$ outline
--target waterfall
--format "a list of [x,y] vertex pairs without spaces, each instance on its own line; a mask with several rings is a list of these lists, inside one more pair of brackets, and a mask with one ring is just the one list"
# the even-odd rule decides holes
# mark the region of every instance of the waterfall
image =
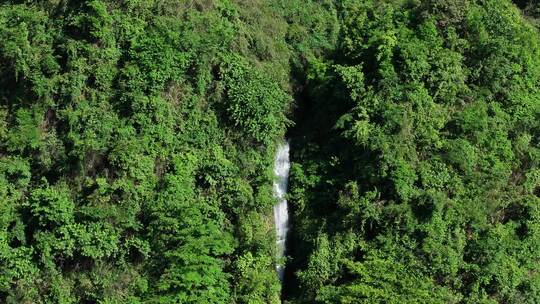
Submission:
[[[289,156],[289,142],[284,142],[278,146],[278,148],[275,159],[274,170],[276,177],[273,184],[274,194],[278,201],[278,203],[273,208],[277,239],[277,253],[279,258],[283,257],[285,253],[285,245],[288,228],[288,208],[285,196],[287,189],[289,171],[290,167]],[[276,269],[280,280],[283,281],[284,273],[284,265],[277,265]]]

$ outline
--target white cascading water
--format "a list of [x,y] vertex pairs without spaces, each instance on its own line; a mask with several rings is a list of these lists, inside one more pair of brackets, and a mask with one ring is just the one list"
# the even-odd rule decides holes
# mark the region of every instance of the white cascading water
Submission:
[[[289,157],[289,142],[284,142],[278,146],[278,148],[275,159],[274,172],[276,178],[273,184],[274,192],[275,197],[278,199],[278,203],[273,208],[277,239],[277,248],[278,258],[284,257],[285,251],[285,245],[288,228],[288,208],[285,196],[287,189],[288,179],[290,166]],[[284,273],[284,265],[277,265],[276,269],[280,280],[283,281]]]

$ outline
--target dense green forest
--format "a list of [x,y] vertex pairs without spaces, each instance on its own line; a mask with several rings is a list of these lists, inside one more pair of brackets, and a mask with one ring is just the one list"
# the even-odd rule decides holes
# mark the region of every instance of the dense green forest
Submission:
[[273,203],[271,188],[274,141],[283,135],[288,124],[285,114],[291,105],[288,58],[290,52],[285,42],[287,25],[274,4],[269,2],[215,1],[9,1],[0,6],[0,288],[0,303],[278,303],[280,283],[272,271],[274,263],[273,228],[267,214]]
[[294,208],[294,240],[291,247],[295,275],[289,279],[300,288],[291,291],[300,302],[312,303],[540,303],[540,128],[540,48],[538,31],[516,7],[510,1],[342,1],[334,7],[341,26],[335,47],[325,58],[316,59],[307,68],[302,119],[294,130],[290,201]]
[[[9,0],[0,2],[0,303],[250,303],[511,303],[540,303],[540,5],[530,0],[192,0]],[[272,190],[274,153],[284,136],[290,139],[292,163],[288,196],[291,224],[285,261],[277,257],[272,207],[276,202]],[[280,283],[274,265],[286,263],[286,279]]]

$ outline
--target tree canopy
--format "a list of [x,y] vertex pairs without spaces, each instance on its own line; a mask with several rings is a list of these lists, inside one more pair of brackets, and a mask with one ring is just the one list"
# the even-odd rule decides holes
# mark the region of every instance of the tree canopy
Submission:
[[[289,51],[285,43],[286,24],[277,6],[269,2],[215,1],[8,1],[0,5],[0,205],[0,303],[277,303],[279,299],[279,280],[272,273],[275,261],[273,228],[267,217],[273,203],[271,166],[275,142],[284,135],[291,98],[287,80]],[[259,12],[263,18],[253,19],[252,12]]]
[[532,303],[540,301],[540,279],[536,270],[540,252],[538,179],[540,119],[540,54],[538,30],[508,1],[459,1],[343,1],[335,6],[341,27],[335,50],[306,67],[313,77],[306,82],[308,100],[304,121],[294,130],[291,199],[294,209],[294,238],[300,245],[294,246],[293,264],[297,272],[295,298],[308,303]]
[[[540,22],[540,6],[534,1],[484,0],[83,0],[7,0],[0,3],[0,303],[248,303],[526,303],[540,303]],[[271,207],[276,203],[272,190],[274,152],[285,136],[291,140],[291,171],[288,196],[291,225],[285,259],[278,259]],[[274,269],[277,263],[286,263],[285,281],[280,282]]]

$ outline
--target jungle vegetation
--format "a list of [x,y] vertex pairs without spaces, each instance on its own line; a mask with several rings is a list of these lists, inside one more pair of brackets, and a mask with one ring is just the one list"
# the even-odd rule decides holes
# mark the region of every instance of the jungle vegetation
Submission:
[[[0,303],[149,303],[307,303],[540,303],[540,33],[540,7],[535,1],[477,0],[8,0],[0,2]],[[276,146],[285,136],[291,140],[291,172],[288,198],[292,225],[286,261],[277,260],[272,215],[272,166]],[[275,272],[275,263],[287,263],[286,279],[281,285]]]
[[540,303],[540,221],[540,54],[538,28],[510,1],[438,1],[427,1],[341,1],[334,6],[341,27],[334,48],[324,57],[313,59],[306,69],[303,98],[307,100],[293,133],[293,161],[290,200],[294,216],[290,284],[298,286],[290,293],[302,303]]

